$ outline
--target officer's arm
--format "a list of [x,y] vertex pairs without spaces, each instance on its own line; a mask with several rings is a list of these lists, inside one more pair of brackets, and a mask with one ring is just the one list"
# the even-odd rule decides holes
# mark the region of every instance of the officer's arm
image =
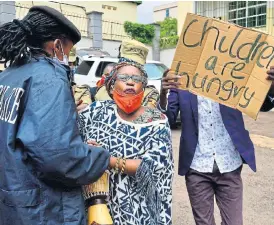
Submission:
[[40,177],[48,181],[55,182],[71,186],[76,186],[90,183],[98,179],[107,168],[109,164],[109,153],[104,149],[96,147],[91,147],[83,143],[79,133],[76,120],[77,116],[75,105],[71,91],[67,82],[57,78],[40,86],[33,91],[30,91],[28,98],[29,103],[25,110],[17,135],[18,140],[20,140],[24,147],[24,150],[29,158],[29,162],[34,166],[36,171],[40,174]]

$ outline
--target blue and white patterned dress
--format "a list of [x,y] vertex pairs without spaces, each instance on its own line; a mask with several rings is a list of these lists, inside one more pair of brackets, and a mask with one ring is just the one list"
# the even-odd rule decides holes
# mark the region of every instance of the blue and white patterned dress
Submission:
[[[100,101],[94,103],[87,109],[80,114],[80,130],[85,141],[90,140],[94,140],[110,152],[112,156],[119,157],[124,157],[128,159],[142,159],[142,162],[134,176],[115,174],[114,170],[110,171],[110,198],[108,206],[115,225],[168,225],[172,224],[171,212],[172,190],[172,184],[174,169],[171,141],[171,132],[166,117],[161,115],[160,119],[155,119],[151,118],[151,122],[143,123],[143,124],[124,121],[118,114],[116,104],[112,101]],[[153,109],[154,115],[161,114],[158,110]]]

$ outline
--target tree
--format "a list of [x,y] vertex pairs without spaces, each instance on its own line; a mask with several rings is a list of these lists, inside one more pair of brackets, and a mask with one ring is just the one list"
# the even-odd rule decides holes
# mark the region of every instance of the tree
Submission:
[[132,38],[145,44],[151,44],[153,39],[155,30],[153,25],[146,25],[142,24],[134,23],[127,21],[126,21],[124,25],[125,32]]
[[177,19],[175,18],[166,17],[164,21],[160,22],[159,23],[161,27],[161,37],[177,36]]
[[161,41],[161,47],[164,48],[175,47],[177,44],[179,38],[177,35],[177,19],[175,18],[166,17],[164,21],[157,23],[160,25],[161,29],[161,35],[160,33]]

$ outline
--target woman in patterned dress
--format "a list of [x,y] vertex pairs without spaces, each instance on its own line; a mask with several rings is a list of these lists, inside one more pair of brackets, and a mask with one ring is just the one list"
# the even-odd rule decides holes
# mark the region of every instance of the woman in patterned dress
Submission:
[[109,151],[112,156],[110,160],[111,167],[117,166],[118,172],[114,169],[110,170],[110,198],[108,206],[115,225],[167,225],[172,224],[171,213],[172,189],[173,170],[174,168],[172,152],[170,128],[166,116],[156,109],[148,108],[141,105],[144,88],[147,82],[147,75],[142,65],[133,61],[122,58],[117,66],[113,69],[110,77],[106,83],[107,90],[113,100],[95,102],[80,114],[80,129],[83,137],[86,142],[91,140]]

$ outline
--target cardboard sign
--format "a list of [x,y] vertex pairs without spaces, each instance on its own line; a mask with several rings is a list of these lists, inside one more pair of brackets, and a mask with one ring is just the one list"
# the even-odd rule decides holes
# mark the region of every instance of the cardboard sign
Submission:
[[171,69],[171,72],[182,77],[177,81],[181,83],[180,89],[187,90],[195,94],[207,97],[217,102],[239,110],[255,119],[265,99],[270,87],[271,82],[265,79],[267,76],[266,71],[270,69],[270,66],[274,65],[274,37],[258,31],[241,27],[236,25],[215,19],[203,17],[189,13],[186,18],[181,36],[178,42]]

